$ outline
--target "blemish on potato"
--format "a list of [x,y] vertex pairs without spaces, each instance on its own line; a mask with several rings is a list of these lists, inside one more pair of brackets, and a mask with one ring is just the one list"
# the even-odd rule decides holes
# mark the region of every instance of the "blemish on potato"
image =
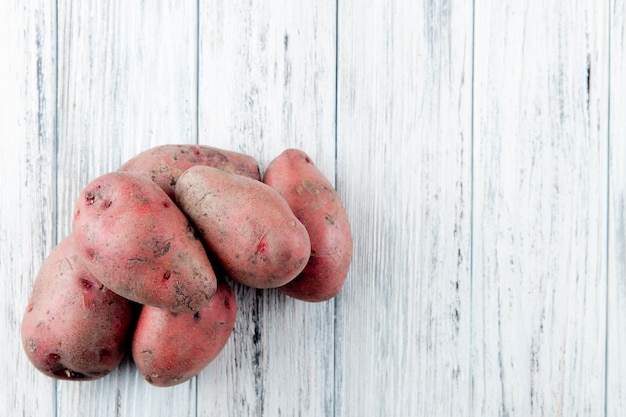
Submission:
[[171,276],[171,271],[166,271],[163,276],[164,281],[165,280],[169,280]]
[[262,254],[266,254],[267,252],[267,243],[263,241],[262,241],[258,244],[256,252]]
[[150,262],[150,260],[146,258],[142,258],[136,257],[134,258],[130,258],[128,259],[129,263],[131,261],[135,262],[146,263]]
[[73,265],[72,263],[68,257],[64,257],[63,260],[67,263],[70,270],[73,271],[74,267],[73,269]]
[[112,352],[111,350],[107,348],[104,348],[99,351],[100,362],[104,362],[109,360],[112,356]]
[[[65,368],[65,369],[58,371],[54,372],[54,374],[58,376],[63,376],[64,374],[66,378],[71,379],[91,379],[91,378],[84,374],[82,374],[71,369]],[[104,373],[98,372],[92,372],[92,377],[95,375],[101,375]]]
[[29,352],[33,353],[37,351],[37,344],[33,339],[29,339],[27,343],[27,347],[29,351]]
[[90,289],[94,286],[93,282],[83,277],[82,276],[79,280],[79,281],[81,285],[85,290],[89,290]]
[[311,179],[308,178],[302,181],[302,183],[303,187],[311,194],[318,194],[321,192],[321,188],[318,184],[311,180]]
[[168,253],[170,249],[170,242],[169,240],[164,242],[160,241],[157,241],[154,246],[153,251],[154,257],[157,258],[161,257]]
[[85,194],[85,199],[87,207],[88,206],[93,205],[95,200],[95,196],[93,192],[89,191]]
[[29,313],[32,312],[32,311],[34,307],[33,303],[31,303],[27,306],[27,310],[25,310]]
[[54,370],[50,370],[54,375],[58,377],[71,379],[86,378],[83,374],[75,372],[72,370],[67,368],[63,368],[61,369]]
[[56,364],[60,359],[60,355],[59,355],[55,353],[49,353],[46,357],[45,361],[48,366],[50,366]]

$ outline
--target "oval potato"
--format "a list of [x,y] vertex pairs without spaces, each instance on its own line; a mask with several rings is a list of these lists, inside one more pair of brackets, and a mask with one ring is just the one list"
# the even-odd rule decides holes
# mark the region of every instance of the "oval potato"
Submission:
[[267,167],[263,180],[267,184],[278,191],[285,199],[296,216],[304,225],[309,234],[311,245],[311,256],[302,273],[292,281],[278,289],[283,293],[301,300],[313,302],[325,301],[335,296],[343,287],[352,257],[352,237],[349,221],[344,207],[335,189],[306,153],[297,149],[288,149],[275,158]]
[[219,280],[216,292],[207,306],[195,313],[173,313],[169,311],[145,305],[141,311],[132,341],[132,355],[139,372],[152,385],[163,387],[171,386],[182,383],[192,378],[217,357],[224,347],[233,331],[236,318],[237,305],[234,291],[225,281]]
[[73,230],[87,266],[102,283],[116,293],[131,300],[176,312],[198,311],[208,303],[216,288],[216,277],[203,245],[185,216],[159,186],[143,176],[124,172],[112,172],[95,179],[85,187],[76,203],[73,221]]
[[310,255],[310,241],[307,231],[294,215],[284,199],[275,190],[263,183],[246,177],[230,174],[211,167],[197,166],[189,169],[180,176],[175,190],[176,202],[192,221],[203,239],[228,276],[241,283],[256,288],[273,288],[281,286],[290,281],[302,271]]
[[36,369],[51,377],[67,380],[90,380],[99,378],[108,374],[118,366],[127,351],[133,316],[132,302],[112,292],[99,282],[88,269],[81,258],[73,236],[69,235],[57,245],[41,266],[34,283],[27,308],[24,314],[21,327],[22,344],[28,358]]

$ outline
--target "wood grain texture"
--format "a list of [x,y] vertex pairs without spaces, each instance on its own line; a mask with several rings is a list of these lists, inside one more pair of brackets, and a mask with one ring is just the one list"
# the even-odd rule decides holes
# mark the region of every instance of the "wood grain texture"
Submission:
[[594,7],[588,2],[492,2],[480,2],[475,9],[474,124],[474,189],[472,319],[472,414],[496,416],[573,415],[604,415],[606,316],[607,150],[608,48],[606,7]]
[[[335,176],[335,3],[330,1],[277,2],[245,1],[200,1],[199,124],[199,142],[246,153],[256,158],[263,172],[271,160],[290,147],[302,148],[332,182]],[[220,356],[198,379],[198,408],[201,416],[234,415],[276,416],[281,415],[332,415],[334,400],[334,301],[312,304],[291,299],[274,290],[254,290],[235,284],[239,305],[238,317],[232,339]]]
[[26,308],[31,288],[40,266],[53,246],[56,226],[55,155],[56,44],[55,31],[56,12],[53,2],[35,1],[26,3],[19,1],[4,1],[0,5],[0,130],[2,150],[0,154],[0,190],[5,196],[0,207],[0,294],[2,298],[0,316],[4,338],[2,353],[0,388],[2,399],[0,403],[0,415],[12,415],[17,410],[26,415],[53,415],[55,407],[55,382],[34,369],[23,352],[20,333],[22,317]]
[[[58,221],[59,239],[70,232],[74,204],[83,187],[98,176],[117,169],[125,160],[150,147],[167,143],[195,143],[197,139],[197,10],[194,3],[123,1],[101,2],[68,2],[59,2],[59,100]],[[196,416],[196,390],[195,379],[168,390],[151,387],[138,373],[131,361],[127,360],[115,373],[99,380],[85,383],[58,382],[58,415],[75,415],[90,416],[109,415]]]
[[[7,339],[0,364],[0,416],[360,416],[621,416],[626,408],[626,224],[624,220],[626,161],[625,1],[369,0],[315,1],[203,0],[195,2],[5,0],[0,6],[0,189],[7,197],[0,206],[0,317]],[[254,155],[263,170],[286,147],[303,148],[338,189],[352,223],[355,253],[345,289],[333,301],[312,305],[290,299],[274,290],[255,290],[234,284],[240,309],[234,333],[223,352],[196,379],[172,388],[154,388],[144,381],[129,358],[111,375],[93,382],[55,382],[34,369],[25,356],[19,338],[21,320],[36,273],[56,243],[70,232],[73,204],[86,183],[147,148],[166,143],[200,143]]]
[[[153,5],[134,0],[129,2],[115,1],[104,4],[96,2],[59,2],[59,160],[61,204],[64,210],[72,208],[81,188],[97,176],[116,169],[126,160],[149,147],[167,143],[197,143],[197,11],[194,5],[168,1]],[[63,216],[59,234],[69,233],[70,216]]]
[[456,1],[444,4],[428,2],[343,1],[339,3],[338,100],[338,186],[352,221],[355,246],[353,263],[346,288],[337,301],[336,416],[413,416],[426,415],[459,416],[468,415],[469,377],[471,166],[471,70],[472,2]]
[[610,104],[609,143],[610,147],[609,196],[608,208],[609,212],[608,273],[607,380],[606,417],[620,417],[626,409],[626,330],[624,318],[626,314],[626,135],[626,83],[626,1],[611,1],[610,50]]

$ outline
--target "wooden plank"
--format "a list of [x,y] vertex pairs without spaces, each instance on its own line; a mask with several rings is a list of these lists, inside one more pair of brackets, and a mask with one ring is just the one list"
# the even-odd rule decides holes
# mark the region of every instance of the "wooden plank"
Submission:
[[0,189],[5,197],[0,208],[0,274],[3,278],[0,283],[0,292],[3,298],[0,319],[6,341],[3,345],[3,359],[0,364],[0,391],[3,395],[0,405],[0,415],[55,415],[55,382],[38,371],[30,364],[22,348],[20,328],[33,283],[40,266],[55,244],[55,155],[56,33],[56,13],[54,2],[36,1],[26,3],[19,1],[0,2],[0,131],[2,136],[0,158]]
[[607,215],[607,142],[608,56],[606,7],[582,1],[566,2],[511,2],[492,1],[477,3],[475,12],[474,121],[474,194],[472,308],[472,414],[496,416],[573,415],[598,416],[604,414],[605,383]]
[[[257,159],[263,172],[270,161],[286,148],[295,147],[306,151],[328,178],[335,181],[335,2],[326,0],[298,2],[286,1],[267,2],[238,0],[226,2],[200,1],[199,96],[199,142],[248,154]],[[234,284],[239,305],[238,316],[233,336],[220,356],[198,377],[198,412],[203,416],[228,414],[265,416],[292,415],[327,416],[333,412],[334,301],[311,304],[287,298],[275,290],[255,290]]]
[[[195,2],[149,2],[116,0],[109,2],[59,2],[59,160],[58,164],[59,186],[59,238],[69,233],[74,203],[81,189],[97,176],[117,169],[121,163],[147,148],[166,143],[195,143],[197,139],[197,10]],[[195,379],[170,389],[161,389],[151,386],[141,378],[131,361],[127,360],[111,375],[99,380],[85,383],[63,382],[58,383],[58,416],[86,416],[107,415],[196,416],[196,390]]]
[[472,1],[418,3],[403,1],[339,1],[338,98],[338,156],[337,185],[352,220],[355,246],[353,265],[346,288],[337,301],[336,405],[335,416],[415,416],[424,415],[459,416],[468,415],[469,395],[471,160]]
[[613,417],[621,416],[626,408],[626,353],[624,349],[626,345],[626,329],[623,324],[626,316],[626,224],[625,218],[626,200],[626,126],[626,97],[624,93],[626,89],[626,2],[622,0],[610,1],[611,24],[610,29],[610,81],[609,168],[609,213],[608,274],[607,385],[606,416]]

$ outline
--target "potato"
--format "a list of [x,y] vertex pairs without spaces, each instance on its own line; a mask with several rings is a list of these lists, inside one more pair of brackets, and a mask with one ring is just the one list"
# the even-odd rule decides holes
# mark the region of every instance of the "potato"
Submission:
[[132,342],[132,356],[139,372],[150,383],[156,386],[165,387],[183,383],[196,375],[220,354],[232,333],[236,318],[237,304],[233,289],[224,280],[219,280],[216,292],[207,306],[195,313],[173,313],[166,310],[148,306],[142,308]]
[[258,164],[254,158],[244,154],[201,145],[162,145],[147,150],[137,155],[123,164],[118,171],[135,173],[148,176],[162,188],[170,198],[174,199],[174,188],[178,178],[186,169],[196,165],[202,165],[214,167],[225,171],[249,177],[260,181],[260,174]]
[[349,221],[344,207],[334,188],[304,151],[296,149],[288,149],[275,158],[267,168],[262,181],[278,191],[285,199],[296,216],[304,225],[309,234],[311,246],[311,255],[307,265],[299,276],[284,286],[278,289],[282,292],[297,299],[313,302],[325,301],[335,296],[344,285],[352,255],[352,237]]
[[44,262],[35,280],[28,305],[24,314],[21,329],[22,344],[28,358],[38,370],[51,377],[67,380],[87,380],[100,378],[108,374],[118,366],[128,349],[133,315],[132,303],[109,290],[94,277],[87,268],[80,255],[73,235],[69,235],[58,244]]
[[216,277],[203,245],[185,216],[159,186],[143,176],[124,172],[112,172],[95,179],[84,188],[76,203],[73,221],[73,230],[88,268],[108,288],[120,295],[134,301],[178,312],[198,311],[208,303],[216,288]]
[[243,284],[257,288],[272,288],[281,286],[290,281],[302,271],[310,255],[310,243],[307,231],[294,215],[284,199],[275,190],[263,183],[246,177],[230,174],[211,167],[197,166],[189,169],[180,176],[175,191],[176,202],[195,225],[204,241],[228,275],[233,279]]

